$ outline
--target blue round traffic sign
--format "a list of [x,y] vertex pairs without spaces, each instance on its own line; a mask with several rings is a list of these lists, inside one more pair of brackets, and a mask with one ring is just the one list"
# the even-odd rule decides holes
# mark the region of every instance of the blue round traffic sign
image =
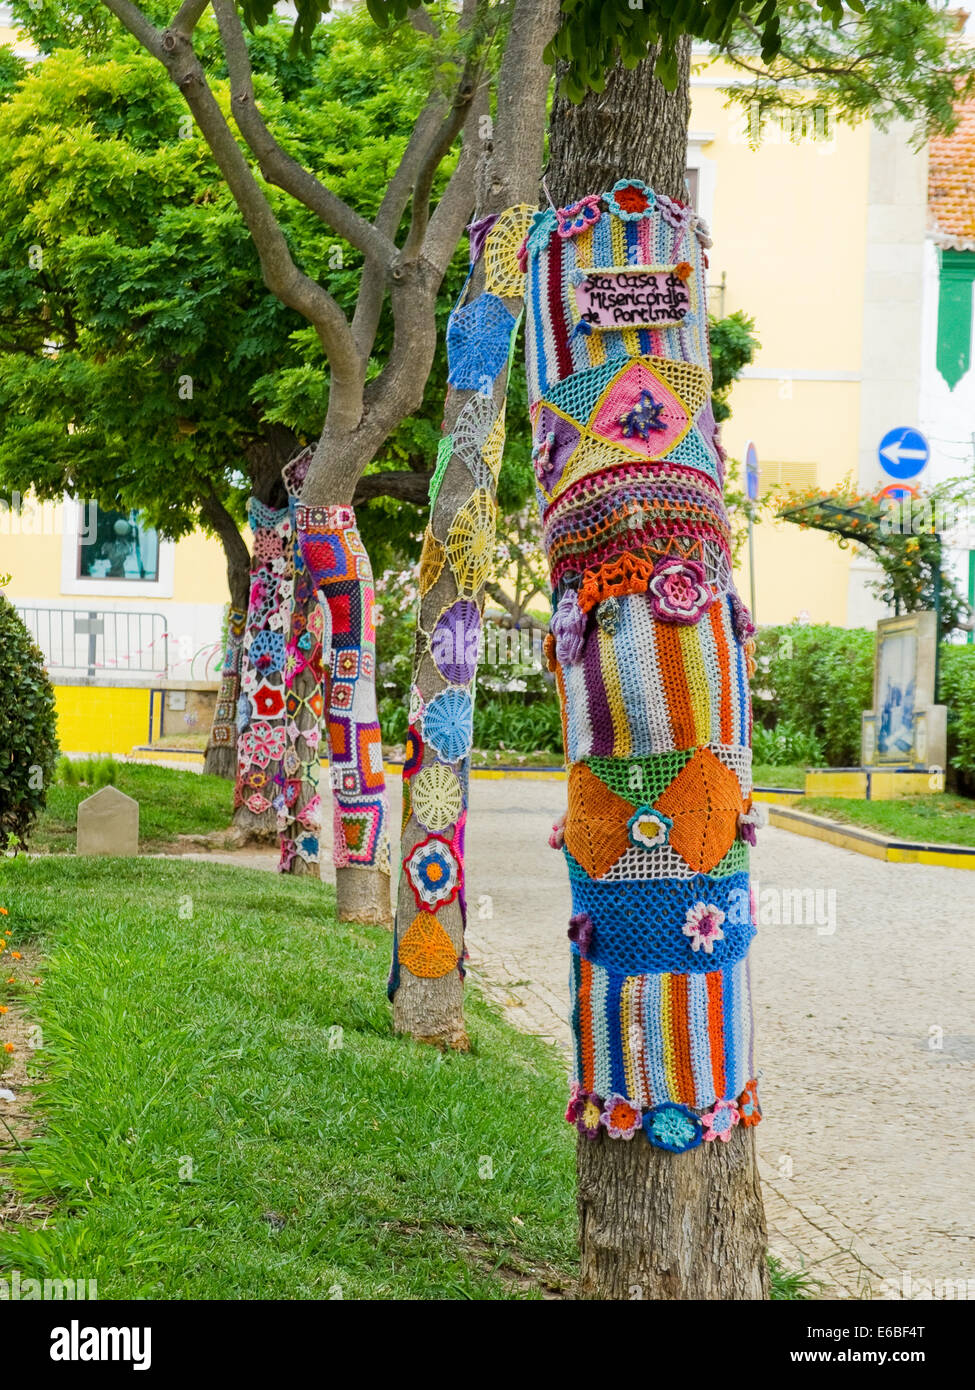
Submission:
[[908,479],[920,473],[928,462],[930,451],[928,441],[919,431],[910,427],[898,427],[887,432],[882,439],[878,448],[878,458],[881,466],[888,475],[896,479]]
[[759,463],[757,449],[754,442],[749,442],[746,449],[745,460],[746,490],[750,500],[756,501],[758,497],[759,481]]

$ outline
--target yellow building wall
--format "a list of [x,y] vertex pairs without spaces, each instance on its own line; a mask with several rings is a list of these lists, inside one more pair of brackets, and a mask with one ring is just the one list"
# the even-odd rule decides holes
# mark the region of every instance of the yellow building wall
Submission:
[[[754,441],[760,460],[815,465],[817,486],[830,487],[857,470],[861,388],[856,380],[804,380],[789,373],[857,376],[861,363],[869,173],[869,127],[832,127],[826,144],[806,139],[794,144],[773,128],[757,149],[750,147],[743,126],[747,118],[712,86],[693,86],[691,131],[714,137],[701,146],[702,156],[716,165],[710,260],[711,309],[721,311],[716,289],[725,275],[724,313],[742,310],[754,318],[760,346],[751,367],[776,374],[770,379],[744,378],[732,388],[730,420],[723,426],[723,441],[731,457],[742,460],[748,441]],[[755,528],[756,615],[762,624],[787,622],[804,612],[815,622],[845,624],[850,554],[822,535],[765,516]],[[747,600],[750,582],[747,549],[742,549],[736,579]],[[707,82],[728,71],[716,64],[697,72]]]
[[[129,753],[133,746],[146,744],[149,732],[150,690],[142,688],[130,688],[87,686],[55,686],[55,692],[58,740],[62,751],[120,755]],[[161,696],[156,695],[157,708]]]

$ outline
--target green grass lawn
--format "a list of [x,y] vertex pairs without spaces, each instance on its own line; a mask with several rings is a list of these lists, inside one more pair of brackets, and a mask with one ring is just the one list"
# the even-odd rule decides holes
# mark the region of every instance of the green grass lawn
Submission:
[[[19,1268],[22,1277],[96,1279],[101,1299],[293,1299],[350,1298],[528,1299],[571,1288],[576,1268],[574,1134],[564,1123],[565,1082],[562,1058],[552,1046],[514,1030],[470,988],[465,998],[472,1054],[444,1054],[392,1035],[384,992],[391,937],[381,929],[335,924],[331,891],[317,882],[195,862],[23,857],[0,861],[0,904],[7,907],[12,949],[42,950],[43,968],[5,958],[0,1001],[39,1019],[44,1047],[31,1055],[39,1127],[26,1156],[10,1151],[0,1185],[13,1182],[26,1206],[42,1204],[45,1221],[0,1230],[0,1273]],[[775,1299],[808,1298],[810,1282],[770,1261]]]
[[872,801],[827,797],[804,799],[798,809],[835,820],[860,826],[888,836],[914,841],[975,846],[975,801],[947,793],[885,801]]
[[753,784],[758,787],[777,788],[804,789],[806,770],[805,766],[776,766],[756,764],[752,768]]
[[[123,763],[116,763],[115,786],[140,802],[140,846],[143,852],[156,850],[175,841],[179,834],[205,834],[225,829],[231,824],[233,787],[231,783],[221,778],[170,768]],[[47,804],[30,836],[29,850],[40,853],[66,853],[74,850],[78,804],[94,792],[92,786],[69,786],[56,782],[48,789]]]
[[15,1178],[27,1201],[56,1197],[55,1215],[47,1230],[13,1230],[0,1235],[0,1269],[20,1268],[22,1276],[96,1278],[100,1298],[325,1298],[338,1285],[346,1298],[531,1298],[574,1277],[574,1135],[561,1119],[565,1096],[564,1067],[553,1048],[511,1029],[469,989],[466,1000],[474,1055],[446,1055],[391,1035],[384,990],[391,936],[381,929],[335,925],[331,892],[318,883],[219,866],[156,861],[50,859],[7,861],[0,873],[0,895],[17,943],[38,940],[49,958],[40,990],[25,983],[42,1026],[40,1133]]

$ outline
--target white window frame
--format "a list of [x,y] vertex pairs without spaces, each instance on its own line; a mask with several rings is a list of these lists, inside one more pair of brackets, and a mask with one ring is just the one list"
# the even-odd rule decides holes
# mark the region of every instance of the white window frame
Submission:
[[713,217],[717,176],[717,162],[703,154],[704,147],[713,143],[715,137],[713,132],[696,132],[692,130],[688,136],[688,146],[685,167],[697,171],[698,177],[698,213],[712,229]]
[[78,575],[78,552],[81,530],[81,509],[85,504],[65,494],[63,513],[64,521],[61,556],[61,591],[62,595],[111,598],[142,597],[172,598],[174,591],[175,561],[175,542],[158,537],[159,548],[157,578],[153,580],[100,580]]

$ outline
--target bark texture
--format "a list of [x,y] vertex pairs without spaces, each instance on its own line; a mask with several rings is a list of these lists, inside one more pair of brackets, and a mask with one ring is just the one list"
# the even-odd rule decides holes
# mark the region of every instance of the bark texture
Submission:
[[642,1141],[639,1135],[633,1141],[579,1138],[577,1153],[578,1201],[581,1259],[580,1296],[590,1299],[633,1300],[758,1300],[768,1298],[765,1218],[755,1159],[755,1129],[737,1128],[727,1143],[709,1143],[682,1155],[663,1152]]
[[[680,40],[678,85],[673,92],[666,91],[653,75],[654,55],[629,71],[619,64],[608,73],[602,93],[589,92],[578,106],[557,93],[553,103],[549,135],[549,160],[546,176],[547,191],[557,206],[566,205],[592,191],[611,189],[620,177],[638,177],[657,191],[677,199],[684,199],[688,124],[690,112],[689,80],[690,62],[690,39]],[[556,69],[557,79],[565,69],[561,62]]]
[[212,492],[201,508],[203,516],[216,533],[224,549],[230,598],[226,648],[223,654],[220,683],[204,761],[204,773],[235,781],[237,768],[236,733],[236,712],[240,689],[240,670],[244,627],[248,605],[250,573],[250,558],[247,547],[233,518]]

